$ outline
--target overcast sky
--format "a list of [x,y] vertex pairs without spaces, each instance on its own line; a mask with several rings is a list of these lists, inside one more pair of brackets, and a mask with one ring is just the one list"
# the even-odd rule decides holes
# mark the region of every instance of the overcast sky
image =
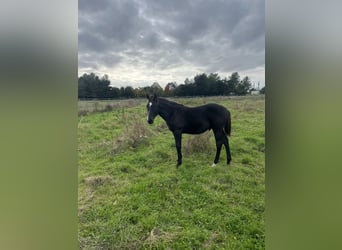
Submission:
[[222,77],[229,77],[231,73],[237,71],[241,77],[249,76],[253,83],[260,82],[260,87],[265,85],[265,0],[92,0],[79,0],[79,26],[78,30],[79,44],[79,74],[94,72],[99,76],[108,75],[112,85],[117,87],[124,86],[143,87],[158,81],[163,88],[168,82],[175,81],[180,85],[187,78],[191,79],[198,73],[217,73]]

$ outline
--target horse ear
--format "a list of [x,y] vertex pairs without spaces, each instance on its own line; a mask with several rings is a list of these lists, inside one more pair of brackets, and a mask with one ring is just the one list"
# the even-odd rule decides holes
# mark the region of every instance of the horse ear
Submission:
[[157,101],[157,95],[155,93],[153,96],[153,101]]

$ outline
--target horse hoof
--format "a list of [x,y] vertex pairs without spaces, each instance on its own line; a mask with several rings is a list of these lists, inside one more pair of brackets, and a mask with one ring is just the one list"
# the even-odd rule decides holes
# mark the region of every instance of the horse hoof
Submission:
[[214,162],[211,166],[211,167],[215,167],[216,165]]
[[231,159],[227,161],[227,165],[229,165],[231,161]]

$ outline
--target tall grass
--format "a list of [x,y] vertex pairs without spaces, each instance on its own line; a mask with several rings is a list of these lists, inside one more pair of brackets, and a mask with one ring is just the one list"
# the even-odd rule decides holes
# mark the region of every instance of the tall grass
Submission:
[[214,141],[210,140],[213,136],[212,131],[208,131],[204,133],[199,135],[189,135],[191,136],[186,135],[182,136],[185,138],[183,145],[183,149],[185,153],[190,155],[193,154],[198,153],[202,153],[206,154],[213,153],[214,145]]
[[141,118],[140,116],[136,115],[129,115],[128,117],[123,114],[123,116],[125,120],[123,132],[121,135],[113,138],[113,144],[112,153],[116,153],[131,149],[137,148],[138,146],[147,141],[147,139],[151,134],[151,132],[147,125],[146,121]]
[[146,99],[128,99],[124,100],[102,100],[104,101],[99,100],[79,101],[78,104],[78,115],[81,116],[87,115],[93,113],[102,112],[106,112],[119,109],[129,108],[137,106],[146,101],[144,100]]

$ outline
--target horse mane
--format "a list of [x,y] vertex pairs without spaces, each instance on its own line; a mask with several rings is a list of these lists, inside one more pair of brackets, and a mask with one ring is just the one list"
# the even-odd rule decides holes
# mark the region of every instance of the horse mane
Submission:
[[171,101],[167,99],[158,97],[158,101],[161,101],[169,105],[177,106],[184,107],[184,105],[177,103],[173,101]]

